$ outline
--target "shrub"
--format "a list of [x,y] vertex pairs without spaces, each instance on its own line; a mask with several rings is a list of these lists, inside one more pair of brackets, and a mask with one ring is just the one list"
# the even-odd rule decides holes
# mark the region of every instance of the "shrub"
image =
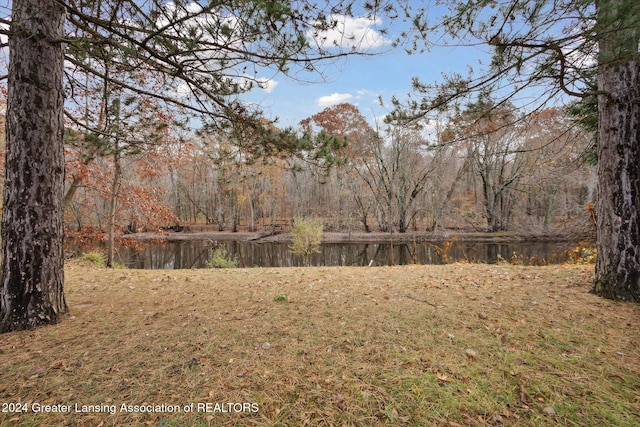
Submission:
[[104,254],[97,252],[88,252],[81,256],[80,260],[94,265],[100,267],[105,267],[106,265],[106,257]]
[[224,246],[218,246],[213,252],[206,264],[208,268],[236,268],[238,265],[238,261],[236,257],[228,254]]
[[573,248],[567,250],[567,256],[569,264],[593,264],[596,262],[597,250],[595,245],[591,243],[585,242],[580,242]]
[[309,258],[311,254],[320,252],[320,246],[323,236],[323,226],[322,222],[316,219],[297,219],[293,227],[292,234],[292,243],[290,247],[292,254],[304,256],[303,257],[305,264],[309,265]]

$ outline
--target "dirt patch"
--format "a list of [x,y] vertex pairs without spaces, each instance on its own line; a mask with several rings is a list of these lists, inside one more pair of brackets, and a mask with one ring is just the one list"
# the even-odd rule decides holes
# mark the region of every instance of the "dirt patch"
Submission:
[[524,267],[520,266],[455,264],[442,266],[295,268],[153,271],[99,269],[72,262],[65,271],[69,313],[60,324],[31,331],[3,335],[0,347],[0,393],[5,410],[0,413],[0,425],[254,425],[258,426],[341,425],[499,425],[632,426],[640,416],[640,306],[601,299],[588,292],[593,274],[592,266]]

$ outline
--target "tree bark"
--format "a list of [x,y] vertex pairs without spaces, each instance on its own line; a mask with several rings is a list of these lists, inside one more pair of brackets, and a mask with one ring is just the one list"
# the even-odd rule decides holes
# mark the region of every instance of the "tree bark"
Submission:
[[596,270],[593,292],[607,298],[640,302],[640,140],[639,67],[637,62],[631,61],[626,64],[600,66],[599,82],[601,90],[609,95],[600,95],[599,110],[600,121],[599,130],[597,226],[597,253]]
[[122,173],[120,160],[120,149],[117,139],[114,144],[114,152],[113,156],[114,166],[114,173],[112,181],[109,209],[108,226],[108,230],[107,257],[106,266],[112,268],[114,264],[115,252],[115,220],[117,209],[117,203],[119,195],[121,183]]
[[640,86],[640,64],[638,60],[638,36],[637,23],[633,23],[627,27],[629,19],[637,19],[638,6],[635,0],[610,0],[598,3],[598,18],[601,34],[606,34],[599,42],[600,51],[598,75],[599,88],[602,94],[598,99],[599,126],[597,228],[597,259],[593,292],[607,298],[640,302]]
[[7,142],[2,230],[3,273],[0,300],[0,332],[28,329],[39,325],[56,323],[67,308],[63,290],[64,275],[63,226],[64,161],[63,144],[63,47],[61,42],[65,16],[63,8],[53,0],[13,0],[11,24],[7,119],[6,126]]

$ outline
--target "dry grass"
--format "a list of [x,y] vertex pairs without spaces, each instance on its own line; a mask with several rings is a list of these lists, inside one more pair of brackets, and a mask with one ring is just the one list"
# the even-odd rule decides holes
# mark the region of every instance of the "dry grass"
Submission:
[[[506,265],[464,265],[357,268],[293,268],[161,271],[110,270],[73,263],[67,267],[67,297],[71,313],[59,325],[0,336],[0,403],[27,402],[27,413],[0,413],[1,425],[216,425],[271,426],[342,425],[514,425],[613,426],[636,425],[640,416],[640,306],[603,300],[588,293],[592,266],[525,267]],[[243,412],[197,412],[198,403],[255,403]],[[121,410],[122,405],[180,405],[180,412],[133,413]],[[115,413],[75,413],[75,405],[115,405]],[[70,406],[68,413],[32,413],[33,403]],[[182,408],[193,403],[195,413],[184,413]]]

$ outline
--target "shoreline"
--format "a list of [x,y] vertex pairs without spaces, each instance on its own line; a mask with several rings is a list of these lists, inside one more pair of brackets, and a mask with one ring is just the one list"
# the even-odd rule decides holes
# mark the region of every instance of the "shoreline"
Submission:
[[[373,232],[368,233],[360,231],[356,232],[324,232],[322,243],[412,243],[440,243],[454,239],[463,242],[508,242],[529,241],[552,242],[565,242],[587,240],[593,240],[592,236],[564,235],[556,233],[532,233],[498,232],[493,233],[479,232],[444,231],[395,233]],[[144,242],[153,241],[164,241],[168,242],[208,240],[217,241],[251,241],[257,243],[280,242],[290,242],[291,234],[287,232],[270,233],[241,231],[237,232],[195,231],[187,231],[183,232],[174,232],[156,233],[146,232],[122,235],[120,237]]]

